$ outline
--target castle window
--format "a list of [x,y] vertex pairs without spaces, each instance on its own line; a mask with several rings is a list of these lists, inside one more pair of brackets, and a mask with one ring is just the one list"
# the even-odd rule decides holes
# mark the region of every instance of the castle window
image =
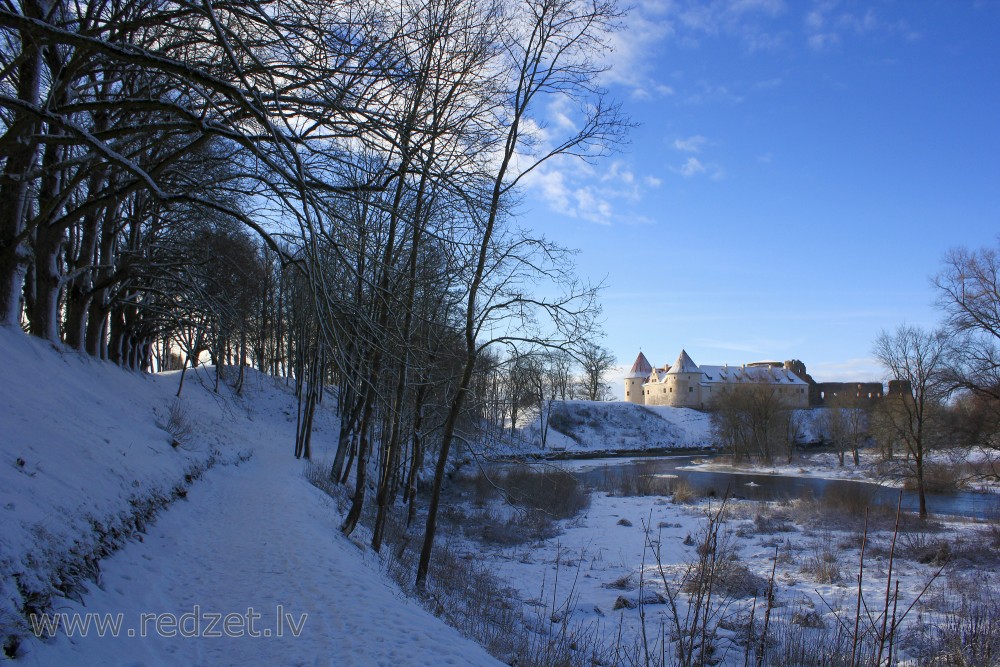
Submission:
[[689,393],[693,392],[693,387],[689,386]]

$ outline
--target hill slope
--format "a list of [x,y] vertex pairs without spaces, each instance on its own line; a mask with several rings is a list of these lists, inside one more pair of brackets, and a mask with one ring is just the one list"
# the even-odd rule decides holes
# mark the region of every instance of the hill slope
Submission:
[[[667,448],[700,448],[712,446],[711,424],[709,414],[692,409],[637,405],[625,402],[600,402],[572,400],[553,402],[546,450],[582,453],[592,453],[616,451],[637,451]],[[522,438],[529,443],[540,443],[538,417],[522,431]]]
[[[291,457],[296,409],[288,389],[269,378],[251,374],[241,398],[225,387],[216,395],[206,374],[190,376],[170,424],[177,375],[140,376],[59,350],[14,331],[0,329],[0,416],[3,462],[0,466],[0,593],[0,622],[9,651],[16,649],[19,663],[32,665],[239,664],[498,664],[480,648],[406,598],[382,577],[375,559],[340,534],[333,502],[303,478],[303,463]],[[53,639],[35,639],[20,610],[40,607],[75,618],[122,625],[100,637],[94,624],[84,638],[59,631]],[[335,418],[322,411],[314,440],[318,447],[334,440]],[[227,634],[223,618],[232,613]]]

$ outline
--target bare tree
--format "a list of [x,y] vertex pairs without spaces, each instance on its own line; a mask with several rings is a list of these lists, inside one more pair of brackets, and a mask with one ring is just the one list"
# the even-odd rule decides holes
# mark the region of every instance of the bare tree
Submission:
[[945,327],[955,340],[946,377],[952,387],[966,391],[975,396],[978,416],[991,425],[983,433],[980,444],[996,450],[995,434],[1000,431],[1000,244],[996,247],[972,250],[961,248],[950,251],[944,261],[944,269],[932,279],[939,295],[938,304],[945,312],[947,317]]
[[712,407],[711,419],[714,433],[720,442],[731,451],[734,460],[755,460],[770,464],[776,455],[784,450],[790,458],[799,424],[784,399],[775,386],[763,383],[743,383],[726,386],[716,397]]
[[921,518],[927,518],[927,509],[924,476],[926,454],[936,445],[941,433],[938,427],[944,416],[944,401],[949,392],[945,374],[949,341],[944,330],[930,331],[908,325],[901,325],[892,333],[884,331],[875,339],[873,355],[886,370],[891,381],[889,393],[879,402],[878,418],[881,437],[891,439],[904,447],[911,464],[919,498],[919,514]]
[[[451,443],[468,392],[478,353],[483,348],[478,338],[485,324],[528,307],[550,312],[552,324],[562,329],[564,334],[580,335],[578,319],[570,316],[573,309],[586,320],[589,308],[573,306],[588,293],[576,290],[556,304],[541,303],[535,298],[506,294],[502,286],[511,282],[502,276],[525,271],[522,263],[505,261],[511,246],[497,246],[504,204],[524,176],[548,160],[560,155],[597,156],[621,137],[626,125],[616,106],[608,106],[596,81],[603,68],[594,61],[606,47],[607,34],[621,14],[615,3],[602,0],[590,3],[567,0],[524,0],[514,6],[512,17],[503,17],[502,62],[497,63],[507,75],[507,84],[501,94],[506,103],[499,121],[500,150],[492,158],[482,192],[486,199],[474,203],[473,214],[477,221],[477,248],[469,276],[464,315],[465,364],[443,431],[416,578],[418,589],[425,586],[436,529],[437,513]],[[531,111],[554,95],[576,103],[582,117],[578,128],[547,146],[537,146],[537,138],[531,131]],[[490,341],[513,340],[519,335],[490,337]]]
[[611,394],[610,385],[605,381],[605,377],[615,364],[615,357],[609,350],[598,344],[590,342],[583,345],[581,350],[577,354],[583,373],[579,381],[580,395],[584,400],[597,401],[609,400]]
[[837,452],[839,464],[844,467],[846,453],[850,451],[855,466],[860,466],[860,449],[868,438],[869,424],[869,415],[871,404],[870,400],[845,393],[836,396],[829,401],[828,407],[824,410],[825,416],[825,426]]

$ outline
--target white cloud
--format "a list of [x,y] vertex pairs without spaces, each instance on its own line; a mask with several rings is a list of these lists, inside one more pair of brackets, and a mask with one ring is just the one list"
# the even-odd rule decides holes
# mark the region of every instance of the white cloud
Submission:
[[827,33],[816,33],[809,36],[807,40],[809,47],[816,51],[822,51],[831,48],[840,42],[840,38],[837,33],[829,32]]
[[679,25],[690,31],[680,37],[691,45],[698,46],[698,35],[734,37],[741,41],[748,51],[774,50],[783,46],[785,42],[785,33],[775,27],[769,22],[784,13],[788,8],[784,0],[715,0],[709,3],[702,0],[688,0],[683,8],[679,10]]
[[749,12],[759,12],[772,15],[773,16],[782,13],[786,8],[784,0],[731,0],[729,10],[732,13],[739,14]]
[[673,172],[679,174],[686,178],[690,178],[701,175],[706,175],[714,180],[721,180],[724,176],[724,171],[721,166],[715,163],[704,163],[696,157],[690,156],[683,164],[678,167],[668,167]]
[[783,79],[779,77],[775,77],[755,82],[752,86],[754,90],[768,90],[780,87],[783,83]]
[[866,7],[862,14],[850,11],[841,11],[841,4],[836,0],[818,0],[806,14],[804,20],[807,46],[816,51],[824,51],[835,47],[851,35],[863,37],[877,33],[885,33],[911,41],[919,39],[920,35],[912,29],[906,21],[888,22],[879,17],[874,7]]
[[635,177],[633,172],[620,160],[614,160],[611,164],[608,170],[600,179],[603,182],[619,181],[625,184],[631,184],[635,182]]
[[567,187],[564,173],[556,169],[539,169],[526,176],[526,182],[527,186],[537,191],[550,207],[556,209],[569,209],[571,190]]
[[740,95],[733,92],[725,85],[719,85],[711,83],[707,81],[700,81],[698,84],[698,90],[688,95],[685,99],[687,103],[696,105],[705,104],[727,103],[732,104],[739,104],[743,102],[744,98]]
[[531,117],[524,117],[521,122],[522,134],[522,138],[528,145],[539,144],[543,145],[550,142],[551,136],[550,132]]
[[815,31],[821,31],[825,23],[825,16],[823,12],[819,10],[813,10],[806,15],[805,23],[808,30]]
[[698,158],[691,156],[677,171],[685,177],[689,177],[706,172],[706,168]]
[[544,164],[526,176],[523,183],[527,190],[543,201],[547,208],[560,215],[604,225],[635,220],[633,214],[622,214],[620,209],[641,200],[646,189],[661,186],[661,180],[652,175],[638,176],[626,160],[614,160],[604,169],[568,157],[559,157]]
[[673,145],[674,149],[681,152],[700,153],[702,147],[708,141],[703,135],[695,135],[687,138],[679,138],[674,140]]
[[550,120],[555,127],[563,131],[576,132],[578,129],[577,123],[570,117],[573,107],[573,102],[564,95],[558,95],[548,106],[548,115]]
[[605,85],[617,84],[628,88],[633,99],[643,101],[666,97],[674,94],[672,87],[658,79],[657,65],[660,48],[665,41],[675,36],[675,25],[672,15],[672,3],[663,3],[647,0],[639,0],[624,20],[622,28],[608,37],[611,50],[607,61],[611,68],[601,76]]
[[607,201],[598,196],[590,186],[586,186],[575,190],[574,195],[576,202],[576,214],[585,219],[600,224],[607,225],[611,224],[612,212],[611,204]]

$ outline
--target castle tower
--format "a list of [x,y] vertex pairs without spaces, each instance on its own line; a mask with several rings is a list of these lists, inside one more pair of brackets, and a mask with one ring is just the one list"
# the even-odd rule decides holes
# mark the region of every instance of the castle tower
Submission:
[[640,351],[635,361],[630,370],[626,375],[624,380],[625,386],[625,401],[632,403],[645,404],[642,385],[646,382],[653,369],[651,365],[641,351]]
[[686,352],[683,348],[675,363],[666,374],[666,379],[668,394],[666,404],[679,407],[701,407],[702,402],[701,389],[702,371]]

